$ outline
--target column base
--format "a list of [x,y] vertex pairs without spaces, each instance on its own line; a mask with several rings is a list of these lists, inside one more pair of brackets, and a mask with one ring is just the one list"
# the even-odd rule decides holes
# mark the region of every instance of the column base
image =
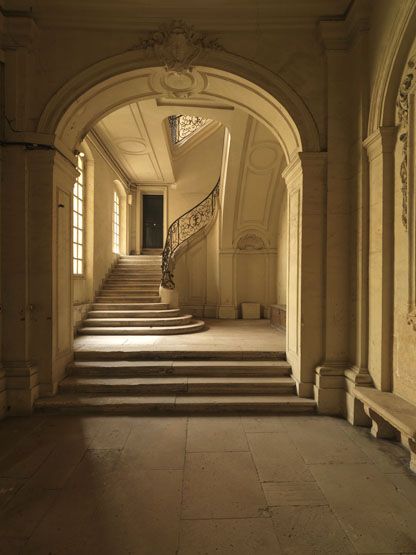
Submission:
[[34,401],[39,397],[39,381],[37,367],[29,363],[17,363],[8,363],[5,369],[7,388],[7,415],[26,415],[32,413]]
[[313,383],[303,382],[299,381],[296,376],[292,373],[292,377],[294,380],[296,384],[297,395],[300,397],[306,398],[310,398],[310,399],[314,398],[314,390],[313,392],[314,385]]
[[170,308],[178,308],[179,306],[179,298],[178,291],[175,289],[168,289],[161,286],[159,288],[159,293],[161,300],[162,303],[166,303],[168,304]]
[[354,390],[356,386],[371,386],[373,382],[367,370],[367,369],[354,366],[345,370],[346,406],[346,418],[349,423],[354,426],[371,427],[371,420],[365,412],[364,409],[363,403],[356,398],[354,394]]
[[320,414],[343,416],[345,415],[345,378],[344,374],[345,368],[345,364],[341,363],[334,363],[320,366],[316,368],[316,383],[314,387],[314,397],[317,403],[317,409]]

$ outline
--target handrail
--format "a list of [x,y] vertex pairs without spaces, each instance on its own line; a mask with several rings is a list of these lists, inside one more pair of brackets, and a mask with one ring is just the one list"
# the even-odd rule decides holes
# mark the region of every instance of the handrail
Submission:
[[167,289],[175,289],[175,284],[173,280],[174,259],[176,251],[182,244],[209,224],[215,212],[216,205],[216,201],[219,195],[220,181],[220,177],[215,186],[209,194],[198,204],[186,212],[174,221],[169,227],[162,255],[162,273],[161,286]]

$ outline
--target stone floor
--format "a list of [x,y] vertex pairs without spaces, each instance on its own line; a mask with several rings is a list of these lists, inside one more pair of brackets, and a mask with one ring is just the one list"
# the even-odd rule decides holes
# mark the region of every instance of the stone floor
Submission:
[[161,351],[182,350],[241,350],[268,351],[285,350],[285,334],[270,327],[270,322],[266,320],[224,320],[206,319],[206,329],[198,333],[182,335],[160,336],[79,336],[74,343],[74,349],[78,351],[91,350],[119,350],[128,351],[141,349]]
[[342,420],[320,416],[290,417],[57,417],[37,415],[31,418],[9,419],[0,423],[0,553],[10,555],[17,553],[47,554],[246,555],[374,553],[416,553],[416,477],[409,474],[407,453],[399,445],[371,438],[367,429],[353,428]]

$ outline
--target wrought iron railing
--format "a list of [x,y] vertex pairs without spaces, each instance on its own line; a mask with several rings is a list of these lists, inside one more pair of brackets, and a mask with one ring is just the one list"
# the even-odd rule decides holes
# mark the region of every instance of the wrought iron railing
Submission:
[[175,289],[175,284],[173,280],[174,260],[179,248],[189,239],[208,225],[212,220],[216,210],[218,195],[219,197],[220,179],[218,179],[216,185],[206,198],[205,198],[197,205],[185,213],[173,222],[168,230],[162,257],[162,278],[161,283],[162,287],[169,289]]
[[172,143],[175,145],[179,145],[184,142],[189,138],[208,124],[211,120],[199,116],[183,115],[179,115],[175,116],[169,116],[168,119]]

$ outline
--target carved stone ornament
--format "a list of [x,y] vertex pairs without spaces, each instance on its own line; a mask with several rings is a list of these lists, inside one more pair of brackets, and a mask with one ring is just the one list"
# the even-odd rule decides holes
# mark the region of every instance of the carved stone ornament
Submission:
[[172,71],[177,73],[188,72],[192,71],[192,67],[197,58],[205,51],[210,50],[222,50],[221,46],[216,39],[211,39],[200,33],[195,31],[193,27],[180,20],[175,20],[161,25],[158,31],[154,32],[149,38],[141,40],[133,49],[139,49],[147,51],[158,59],[167,71]]
[[400,126],[399,139],[402,143],[402,160],[400,166],[400,172],[402,199],[402,222],[406,230],[408,223],[408,131],[409,93],[416,75],[416,56],[413,56],[407,63],[406,74],[401,83],[396,104],[397,106],[398,121]]
[[240,250],[250,251],[253,250],[264,250],[265,246],[263,239],[253,233],[248,233],[238,239],[237,248]]

